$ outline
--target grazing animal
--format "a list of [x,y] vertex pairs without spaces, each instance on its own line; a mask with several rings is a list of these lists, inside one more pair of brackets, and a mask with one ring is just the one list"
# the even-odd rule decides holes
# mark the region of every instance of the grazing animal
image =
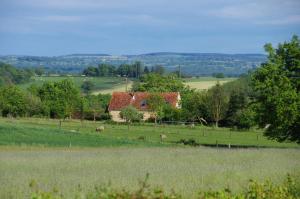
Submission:
[[96,128],[96,132],[100,132],[104,131],[104,126],[100,126]]
[[162,143],[164,138],[165,139],[168,137],[164,134],[160,134],[160,139]]

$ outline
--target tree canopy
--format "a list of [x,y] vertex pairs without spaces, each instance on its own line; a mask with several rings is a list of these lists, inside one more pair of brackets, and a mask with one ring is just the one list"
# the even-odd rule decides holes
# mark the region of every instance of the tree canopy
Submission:
[[279,44],[276,49],[270,44],[265,44],[265,49],[268,54],[268,61],[261,66],[257,71],[255,71],[252,77],[253,83],[253,87],[256,92],[257,109],[259,124],[263,126],[270,124],[265,133],[269,137],[280,141],[289,140],[300,142],[300,65],[300,45],[298,37],[294,36],[290,42],[284,42],[283,44]]

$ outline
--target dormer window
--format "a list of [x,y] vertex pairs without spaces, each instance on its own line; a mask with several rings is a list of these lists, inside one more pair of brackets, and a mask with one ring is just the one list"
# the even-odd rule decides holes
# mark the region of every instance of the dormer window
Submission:
[[147,105],[147,101],[146,100],[142,100],[140,105],[141,105],[142,108],[146,106]]

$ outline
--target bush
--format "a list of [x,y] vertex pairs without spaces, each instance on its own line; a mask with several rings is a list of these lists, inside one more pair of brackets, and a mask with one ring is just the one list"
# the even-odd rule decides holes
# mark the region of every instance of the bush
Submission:
[[[259,183],[250,179],[248,187],[240,193],[234,193],[228,188],[221,191],[201,191],[198,198],[203,199],[296,199],[300,197],[300,193],[299,186],[292,177],[288,175],[285,181],[281,184],[277,185],[269,181],[265,181],[264,183]],[[81,187],[79,186],[77,187],[76,194],[75,198],[94,199],[172,199],[179,199],[184,197],[172,191],[171,193],[167,193],[161,188],[153,188],[148,184],[149,174],[147,174],[145,179],[139,182],[139,188],[134,191],[130,191],[125,189],[119,190],[113,189],[110,184],[102,186],[96,186],[93,191],[86,194],[82,193]],[[60,195],[58,188],[54,188],[50,191],[42,191],[34,179],[29,185],[32,191],[31,198],[34,199],[61,199],[65,198],[61,193]]]

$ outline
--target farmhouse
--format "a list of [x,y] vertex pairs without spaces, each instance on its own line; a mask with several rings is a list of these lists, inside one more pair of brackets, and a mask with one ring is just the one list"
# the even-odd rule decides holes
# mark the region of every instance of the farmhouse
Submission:
[[[147,100],[148,98],[151,94],[147,92],[113,92],[111,100],[108,109],[113,121],[119,122],[123,122],[124,121],[120,116],[120,111],[125,107],[131,105],[133,106],[142,113],[143,113],[143,120],[147,120],[151,117],[151,113],[147,104]],[[167,92],[159,94],[164,98],[164,99],[166,103],[170,104],[172,107],[176,108],[180,108],[180,100],[181,100],[179,92]]]

